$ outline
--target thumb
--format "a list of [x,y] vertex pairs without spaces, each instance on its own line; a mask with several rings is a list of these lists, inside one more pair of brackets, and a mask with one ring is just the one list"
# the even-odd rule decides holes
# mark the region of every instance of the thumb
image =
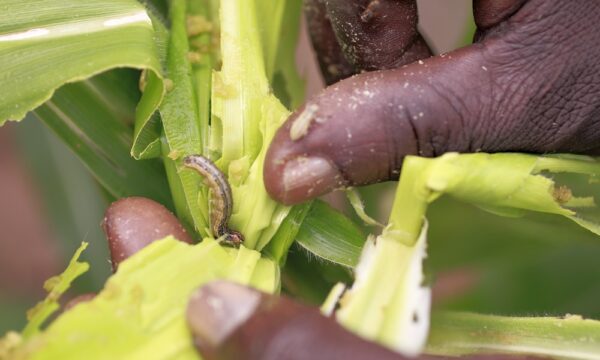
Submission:
[[264,177],[266,188],[274,198],[286,204],[293,204],[325,193],[340,187],[367,184],[397,178],[404,155],[434,156],[448,150],[467,151],[478,144],[473,141],[480,138],[480,129],[466,127],[468,120],[481,118],[482,105],[477,95],[486,89],[484,63],[478,47],[471,47],[444,57],[434,57],[397,69],[366,73],[349,78],[329,87],[293,114],[276,134],[267,153]]
[[[481,42],[445,55],[429,58],[397,69],[365,73],[342,81],[328,88],[293,114],[275,136],[267,155],[264,174],[265,186],[274,198],[286,204],[297,203],[340,187],[367,184],[397,178],[405,155],[436,156],[448,151],[505,151],[598,153],[600,141],[600,105],[590,99],[600,97],[600,47],[594,40],[600,36],[600,28],[593,26],[600,11],[595,1],[557,2],[530,0],[510,18],[493,29],[488,29]],[[570,40],[556,43],[557,38]]]

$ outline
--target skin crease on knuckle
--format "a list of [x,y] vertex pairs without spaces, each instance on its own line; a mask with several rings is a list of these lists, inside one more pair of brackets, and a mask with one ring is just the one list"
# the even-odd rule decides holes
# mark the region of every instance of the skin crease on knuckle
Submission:
[[473,10],[476,24],[479,29],[488,29],[496,25],[516,12],[527,0],[473,0]]
[[329,17],[327,15],[324,3],[320,0],[303,0],[304,12],[314,49],[317,54],[319,65],[325,81],[329,85],[348,77],[355,73],[355,69],[346,59],[342,52],[339,44],[333,31]]
[[[600,14],[600,4],[593,0],[581,0],[562,2],[532,0],[524,4],[506,23],[479,35],[485,46],[483,55],[495,77],[494,107],[491,113],[486,116],[492,119],[492,129],[483,140],[487,151],[571,152],[597,154],[600,149],[600,122],[598,117],[600,108],[600,29],[596,24]],[[507,137],[502,134],[510,134],[510,141],[506,141]]]
[[328,11],[331,16],[333,28],[341,44],[347,59],[359,70],[373,70],[390,69],[431,55],[427,45],[417,30],[417,6],[415,1],[373,0],[325,0],[324,2]]

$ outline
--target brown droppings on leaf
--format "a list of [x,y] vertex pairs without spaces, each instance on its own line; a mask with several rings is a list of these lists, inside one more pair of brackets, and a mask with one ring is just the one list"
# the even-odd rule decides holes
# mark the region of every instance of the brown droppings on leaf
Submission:
[[212,22],[208,21],[204,16],[198,15],[194,15],[186,17],[186,30],[189,37],[195,36],[204,33],[211,32],[213,28]]
[[174,87],[174,83],[171,79],[165,78],[164,81],[165,90],[168,92],[172,91]]
[[553,192],[552,194],[555,200],[556,201],[560,204],[564,204],[571,200],[573,196],[571,191],[567,186],[561,185],[562,186],[554,187]]
[[186,56],[188,60],[191,64],[199,64],[203,59],[203,55],[198,52],[192,51],[191,51],[187,53]]

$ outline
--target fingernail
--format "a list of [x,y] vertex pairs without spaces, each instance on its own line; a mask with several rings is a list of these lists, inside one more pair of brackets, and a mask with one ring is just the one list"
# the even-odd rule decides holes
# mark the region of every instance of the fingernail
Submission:
[[212,348],[218,347],[240,326],[254,313],[260,302],[262,296],[259,292],[237,284],[223,281],[218,281],[203,286],[193,294],[188,303],[186,318],[197,345]]
[[302,157],[289,161],[285,166],[283,173],[283,189],[284,193],[282,197],[286,203],[295,203],[321,195],[343,185],[343,179],[339,171],[327,160],[323,158],[314,156],[312,157]]

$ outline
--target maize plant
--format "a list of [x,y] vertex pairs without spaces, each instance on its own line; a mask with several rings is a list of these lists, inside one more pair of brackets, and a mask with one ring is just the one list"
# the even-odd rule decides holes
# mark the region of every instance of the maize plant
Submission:
[[[198,243],[187,244],[170,237],[155,242],[121,263],[94,299],[59,313],[59,299],[90,266],[80,259],[85,243],[76,252],[64,272],[44,283],[48,296],[29,311],[26,327],[7,332],[0,342],[0,357],[43,359],[88,357],[141,359],[198,358],[184,317],[185,307],[193,290],[212,280],[227,279],[271,293],[284,292],[321,305],[322,312],[355,333],[405,355],[432,354],[451,356],[495,352],[587,359],[600,358],[600,322],[579,317],[485,315],[487,301],[477,302],[477,292],[446,308],[431,306],[432,273],[447,266],[443,261],[453,252],[428,254],[428,238],[442,238],[436,224],[464,202],[508,219],[501,223],[524,227],[518,218],[538,213],[573,222],[566,235],[589,239],[572,244],[593,247],[600,232],[591,185],[599,180],[600,162],[591,157],[568,155],[490,154],[446,154],[437,158],[406,157],[389,218],[380,234],[376,234],[378,222],[368,216],[358,191],[348,192],[358,216],[343,214],[320,200],[293,206],[278,204],[266,193],[262,174],[266,151],[276,130],[304,99],[304,82],[296,72],[295,54],[302,5],[300,0],[171,0],[165,8],[161,2],[140,3],[134,0],[2,1],[0,15],[0,124],[23,119],[29,113],[53,131],[82,161],[110,200],[134,195],[153,199],[172,210]],[[244,242],[238,247],[226,246],[213,226],[216,204],[210,199],[219,188],[204,181],[206,177],[185,165],[190,156],[202,156],[217,168],[214,176],[230,185],[231,205],[226,218],[231,229],[243,234]],[[510,259],[470,253],[462,248],[457,240],[456,263],[468,265]],[[477,217],[467,216],[451,220],[461,228],[477,228]],[[531,263],[531,253],[501,236],[494,241],[511,243],[510,251],[520,253]],[[558,181],[564,175],[578,178],[577,192]],[[521,232],[529,237],[558,236],[540,228]],[[431,248],[451,246],[455,239],[444,239],[447,246],[433,242]],[[442,196],[446,205],[438,209],[433,202]],[[368,204],[376,204],[379,197],[367,194]],[[595,278],[593,273],[581,275],[583,282]],[[600,316],[599,308],[591,306],[591,314]]]

